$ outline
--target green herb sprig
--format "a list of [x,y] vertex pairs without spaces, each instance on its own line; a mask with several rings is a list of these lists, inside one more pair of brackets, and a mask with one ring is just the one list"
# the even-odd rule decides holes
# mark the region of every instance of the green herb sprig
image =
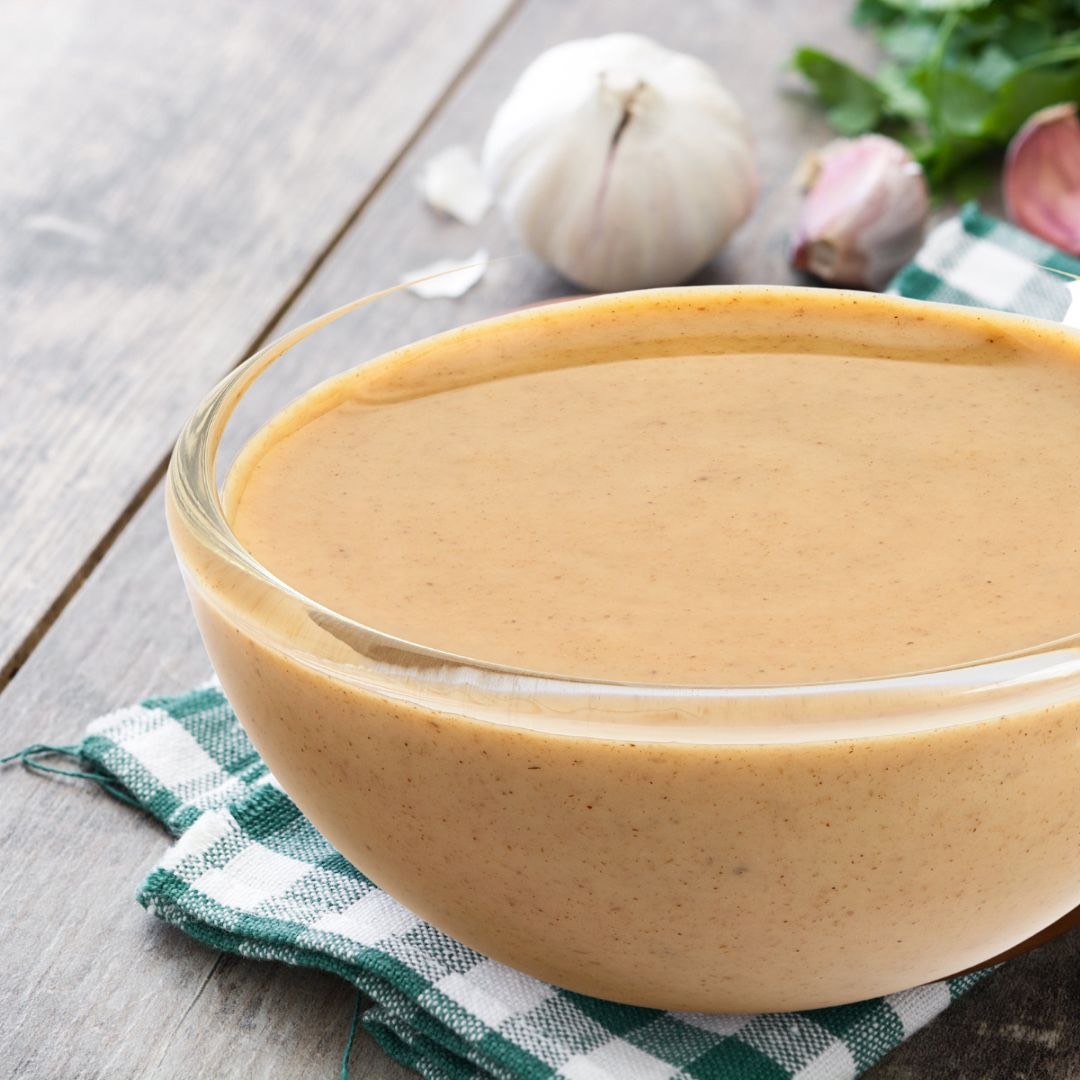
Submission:
[[902,141],[922,164],[932,189],[958,194],[972,193],[989,175],[987,166],[1031,113],[1051,104],[1080,100],[1080,0],[858,0],[852,21],[872,29],[887,58],[874,74],[864,74],[838,58],[811,46],[797,50],[793,65],[812,84],[832,126],[844,136],[879,130]]

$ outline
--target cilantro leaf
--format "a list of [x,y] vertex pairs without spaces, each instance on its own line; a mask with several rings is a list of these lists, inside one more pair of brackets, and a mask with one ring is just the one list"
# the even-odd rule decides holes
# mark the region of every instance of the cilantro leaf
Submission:
[[851,20],[856,26],[867,25],[882,25],[899,16],[897,10],[885,0],[858,0],[852,13]]
[[930,115],[930,104],[924,92],[906,77],[902,68],[895,64],[888,64],[879,71],[875,80],[876,85],[884,96],[883,111],[890,116],[915,121],[925,121]]
[[1048,106],[1063,102],[1080,100],[1080,63],[1068,69],[1031,68],[1020,70],[999,89],[996,106],[988,120],[989,132],[1000,142],[1005,143],[1032,113]]
[[931,22],[921,21],[899,21],[891,24],[883,29],[878,36],[879,42],[884,50],[895,60],[904,64],[917,64],[933,49],[937,36],[937,29]]
[[988,90],[995,91],[1005,83],[1018,69],[1021,64],[999,45],[991,44],[974,58],[967,69],[972,79]]
[[805,47],[796,53],[794,65],[812,85],[835,129],[846,136],[881,129],[903,142],[924,166],[931,185],[939,190],[959,183],[967,190],[1032,112],[1055,103],[1080,100],[1080,0],[856,0],[852,21],[873,30],[888,59],[870,76],[821,50]]
[[797,51],[794,58],[794,66],[814,87],[823,104],[827,107],[830,123],[841,135],[856,135],[872,130],[882,117],[885,96],[875,83],[847,63],[812,48],[804,48]]
[[907,13],[926,13],[941,14],[954,11],[970,11],[988,7],[994,0],[883,0],[887,5]]

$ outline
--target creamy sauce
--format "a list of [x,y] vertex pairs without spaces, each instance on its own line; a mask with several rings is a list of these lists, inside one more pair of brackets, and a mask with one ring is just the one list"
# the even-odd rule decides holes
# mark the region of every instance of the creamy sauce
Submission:
[[[343,375],[287,408],[251,443],[233,470],[225,501],[240,540],[279,577],[333,608],[395,635],[492,661],[624,681],[758,683],[845,678],[946,665],[1030,646],[1079,630],[1080,346],[1064,333],[997,317],[819,290],[689,289],[604,298],[469,327]],[[819,1007],[888,993],[983,962],[1062,916],[1080,900],[1080,693],[1059,653],[1055,681],[997,683],[988,704],[958,676],[891,691],[872,683],[840,691],[731,694],[564,686],[383,654],[327,631],[302,603],[246,573],[203,537],[170,487],[170,523],[203,637],[231,702],[275,776],[337,850],[418,915],[483,953],[574,991],[660,1008],[742,1012]]]
[[936,668],[1018,650],[1080,631],[1080,365],[1033,354],[998,362],[989,348],[964,362],[789,354],[675,356],[559,368],[409,395],[407,363],[396,401],[368,401],[364,385],[379,365],[349,373],[296,404],[250,447],[234,480],[232,524],[243,544],[278,577],[338,612],[397,637],[481,660],[548,672],[620,681],[734,685],[835,680]]

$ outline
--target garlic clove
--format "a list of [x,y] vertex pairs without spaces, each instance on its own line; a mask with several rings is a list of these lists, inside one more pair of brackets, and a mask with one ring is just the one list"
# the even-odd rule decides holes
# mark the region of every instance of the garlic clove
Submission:
[[1040,110],[1030,117],[1012,139],[1007,150],[1003,176],[1003,196],[1008,215],[1019,226],[1071,254],[1080,255],[1080,124],[1075,103],[1068,102]]
[[671,51],[639,35],[615,34],[600,38],[568,42],[547,51],[529,66],[495,116],[484,145],[483,165],[506,217],[527,246],[578,285],[597,291],[673,284],[685,279],[707,262],[749,213],[757,188],[749,133],[741,112],[706,63]]
[[424,299],[448,298],[455,299],[461,297],[479,282],[486,272],[489,260],[488,252],[481,248],[465,259],[441,259],[406,273],[398,281],[411,292]]
[[424,163],[417,181],[417,189],[428,204],[467,225],[476,226],[490,209],[493,197],[476,158],[464,145],[452,145]]
[[920,244],[929,214],[929,195],[922,169],[903,146],[888,137],[874,134],[832,141],[799,169],[808,189],[792,242],[791,264],[831,283],[879,289],[911,258]]

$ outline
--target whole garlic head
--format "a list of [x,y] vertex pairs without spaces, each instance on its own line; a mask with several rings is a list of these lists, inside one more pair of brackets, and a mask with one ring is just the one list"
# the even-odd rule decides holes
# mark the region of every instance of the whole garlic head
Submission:
[[590,290],[605,291],[676,284],[691,275],[715,254],[750,211],[757,191],[753,152],[744,115],[707,64],[633,34],[612,35],[568,42],[546,51],[525,69],[507,100],[496,113],[483,148],[483,167],[502,209],[526,245],[571,280]]

